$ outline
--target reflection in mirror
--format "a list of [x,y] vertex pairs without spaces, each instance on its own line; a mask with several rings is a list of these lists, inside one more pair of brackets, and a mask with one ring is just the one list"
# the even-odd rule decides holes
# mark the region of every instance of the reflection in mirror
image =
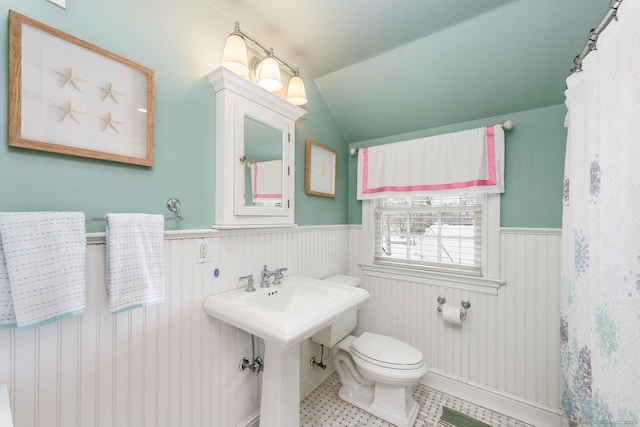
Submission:
[[282,158],[283,140],[283,132],[267,125],[250,117],[244,116],[244,145],[245,167],[245,206],[278,207],[282,206],[283,176]]

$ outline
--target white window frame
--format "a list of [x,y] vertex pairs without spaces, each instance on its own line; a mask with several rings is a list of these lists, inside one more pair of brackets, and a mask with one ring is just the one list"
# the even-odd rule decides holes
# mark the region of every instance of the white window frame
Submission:
[[500,194],[487,194],[483,205],[482,224],[483,235],[482,242],[482,258],[481,275],[477,275],[443,271],[439,268],[432,268],[428,266],[418,266],[411,264],[404,264],[400,261],[383,261],[375,259],[375,206],[376,200],[362,200],[362,247],[360,267],[365,275],[390,278],[476,291],[496,295],[499,287],[505,282],[499,278],[500,272]]

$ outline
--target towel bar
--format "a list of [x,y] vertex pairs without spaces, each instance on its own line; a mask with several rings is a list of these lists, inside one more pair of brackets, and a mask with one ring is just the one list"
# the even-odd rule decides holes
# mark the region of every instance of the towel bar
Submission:
[[[180,221],[185,218],[180,214],[181,205],[180,201],[176,198],[170,198],[167,202],[167,209],[170,211],[175,213],[175,216],[166,216],[164,221]],[[88,222],[93,221],[105,221],[105,218],[88,217],[84,220]]]

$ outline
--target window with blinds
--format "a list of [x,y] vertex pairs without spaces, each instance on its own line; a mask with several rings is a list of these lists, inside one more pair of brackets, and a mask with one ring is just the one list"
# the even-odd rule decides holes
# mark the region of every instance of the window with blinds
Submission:
[[417,265],[461,273],[480,274],[482,269],[483,238],[482,219],[486,198],[485,194],[467,194],[456,196],[441,196],[381,197],[375,201],[375,260],[380,261]]

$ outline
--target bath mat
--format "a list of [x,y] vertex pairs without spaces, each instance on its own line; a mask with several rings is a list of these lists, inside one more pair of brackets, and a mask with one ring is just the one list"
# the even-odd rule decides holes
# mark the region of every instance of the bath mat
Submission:
[[441,427],[491,427],[491,426],[462,413],[451,409],[443,405],[442,410],[442,414],[439,421],[438,426]]

